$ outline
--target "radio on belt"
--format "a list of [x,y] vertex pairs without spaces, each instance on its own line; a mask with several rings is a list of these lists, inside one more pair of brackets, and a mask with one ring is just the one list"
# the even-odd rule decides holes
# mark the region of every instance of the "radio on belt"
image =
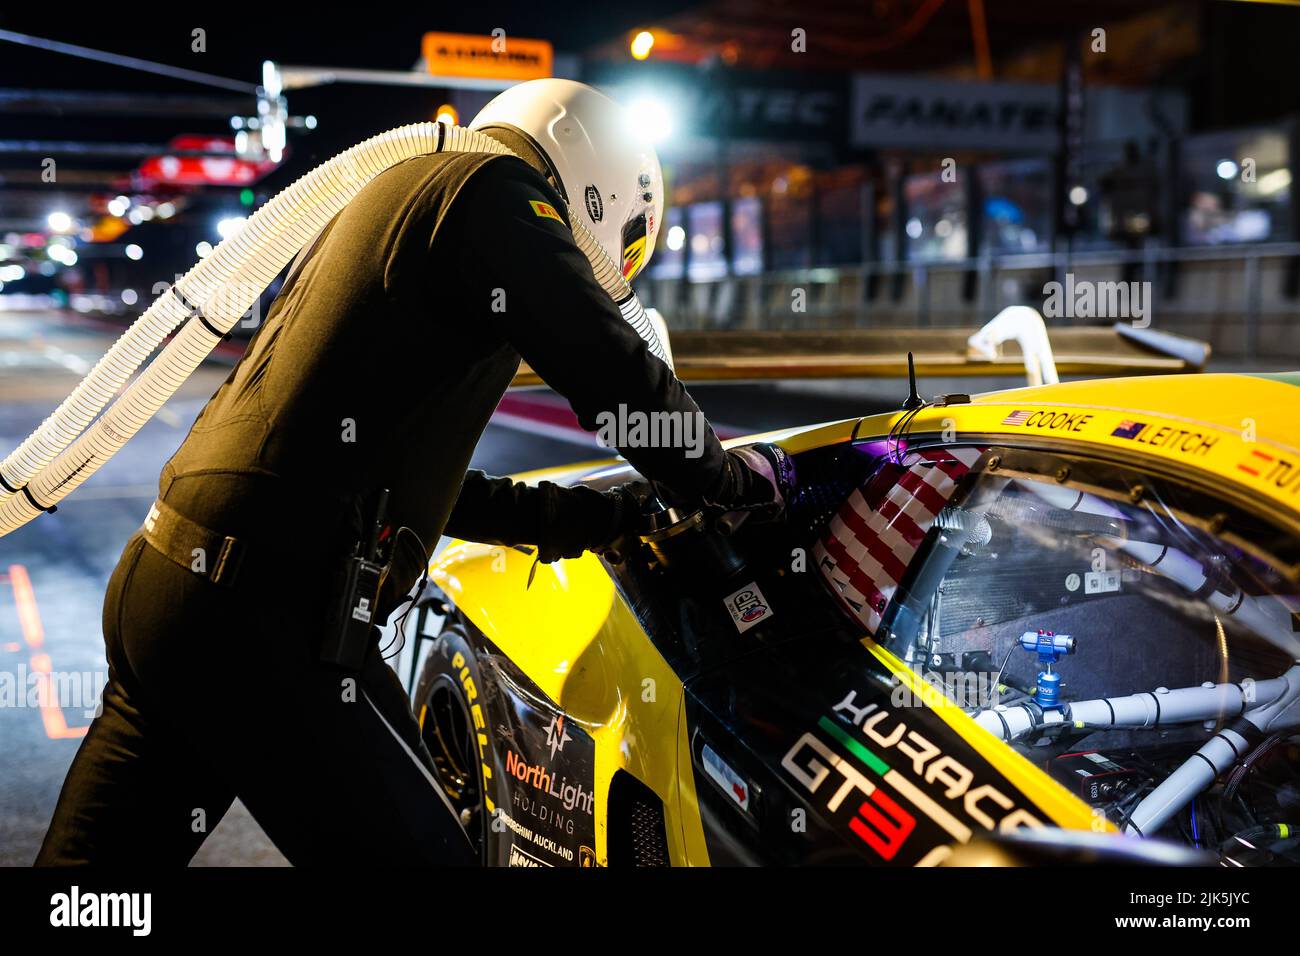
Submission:
[[381,623],[374,620],[381,585],[388,568],[380,559],[380,540],[385,521],[389,489],[382,489],[379,494],[374,523],[364,550],[359,540],[348,562],[342,590],[322,644],[321,660],[352,670],[360,670],[372,638],[372,626]]

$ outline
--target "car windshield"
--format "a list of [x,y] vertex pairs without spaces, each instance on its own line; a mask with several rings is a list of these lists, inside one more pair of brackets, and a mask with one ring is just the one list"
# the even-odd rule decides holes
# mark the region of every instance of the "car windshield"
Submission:
[[1083,491],[1053,480],[980,471],[967,475],[937,517],[883,619],[878,639],[908,663],[949,666],[991,663],[1010,677],[1031,681],[1038,669],[1034,651],[1015,651],[1027,630],[1072,635],[1076,645],[1059,666],[1065,693],[1131,693],[1166,686],[1261,677],[1260,668],[1284,669],[1300,657],[1300,637],[1296,630],[1294,586],[1273,565],[1204,527],[1216,514],[1182,515],[1165,502],[1160,483],[1146,479],[1140,504],[1099,490]]
[[[1264,521],[1177,482],[1081,460],[994,448],[915,453],[903,461],[886,456],[872,477],[849,496],[826,526],[818,546],[825,581],[865,633],[974,719],[1131,831],[1222,842],[1260,826],[1290,827],[1300,779],[1300,668],[1300,602],[1288,571],[1295,566],[1296,540]],[[1210,761],[1225,778],[1185,787],[1168,813],[1146,800],[1183,764],[1213,749],[1215,736],[1232,743]],[[1243,765],[1249,768],[1234,790],[1228,783]]]

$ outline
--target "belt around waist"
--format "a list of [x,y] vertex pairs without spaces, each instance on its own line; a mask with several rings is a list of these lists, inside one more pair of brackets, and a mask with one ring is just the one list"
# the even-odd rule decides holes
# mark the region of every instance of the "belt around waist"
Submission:
[[199,523],[187,517],[163,500],[157,498],[151,505],[140,530],[149,545],[178,566],[223,587],[232,587],[240,580],[248,580],[251,568],[287,577],[330,569],[341,549],[337,529],[332,525],[314,528],[264,525],[258,534],[235,536]]

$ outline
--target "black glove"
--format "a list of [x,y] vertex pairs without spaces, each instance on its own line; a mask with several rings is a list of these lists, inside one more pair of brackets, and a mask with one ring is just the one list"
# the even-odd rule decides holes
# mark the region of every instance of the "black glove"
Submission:
[[727,477],[718,496],[707,503],[724,510],[754,512],[756,517],[774,519],[781,516],[796,485],[795,466],[789,455],[776,444],[759,443],[727,451]]
[[563,487],[543,482],[538,486],[546,495],[548,508],[538,543],[538,559],[543,563],[551,563],[562,558],[577,558],[587,550],[598,551],[615,542],[636,521],[640,502],[627,486],[619,486],[607,492],[599,492],[582,486]]

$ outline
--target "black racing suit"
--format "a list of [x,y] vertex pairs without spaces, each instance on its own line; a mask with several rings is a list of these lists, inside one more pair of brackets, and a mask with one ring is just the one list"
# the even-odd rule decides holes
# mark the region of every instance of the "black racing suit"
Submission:
[[[110,676],[102,704],[69,772],[37,863],[186,863],[237,795],[292,863],[467,863],[471,848],[431,775],[432,763],[400,683],[373,645],[358,675],[318,662],[320,637],[344,556],[359,534],[365,505],[379,488],[390,488],[389,523],[414,530],[426,560],[441,533],[506,544],[537,544],[554,557],[608,540],[620,519],[616,500],[587,489],[532,488],[467,470],[472,451],[522,358],[571,404],[585,428],[595,429],[601,411],[699,413],[685,389],[618,313],[571,236],[564,202],[539,171],[519,158],[460,153],[409,159],[377,177],[329,224],[275,302],[237,367],[208,403],[160,479],[160,499],[191,521],[251,543],[233,586],[218,584],[162,555],[138,533],[128,544],[108,586],[103,619]],[[707,428],[700,448],[620,448],[638,470],[682,495],[727,503],[751,480]],[[418,561],[393,573],[394,594],[407,591],[420,570]]]

